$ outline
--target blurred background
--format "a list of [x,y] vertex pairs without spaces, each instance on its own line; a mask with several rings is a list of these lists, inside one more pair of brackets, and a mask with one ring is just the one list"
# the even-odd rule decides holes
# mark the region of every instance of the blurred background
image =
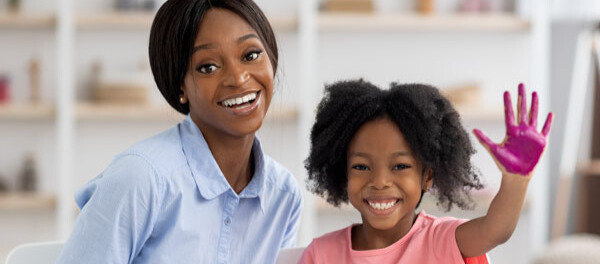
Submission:
[[[558,263],[565,247],[567,255],[583,249],[590,255],[600,253],[600,206],[596,189],[600,188],[600,101],[595,33],[600,16],[600,0],[259,0],[259,4],[271,21],[279,41],[281,66],[276,76],[276,94],[267,118],[258,134],[267,153],[292,170],[305,192],[305,206],[297,246],[306,246],[315,237],[360,221],[360,215],[349,206],[333,207],[306,190],[306,174],[302,163],[308,154],[310,128],[314,119],[314,109],[321,97],[324,84],[347,78],[363,78],[385,88],[392,82],[409,83],[418,82],[436,85],[448,96],[461,114],[466,129],[480,128],[498,143],[504,136],[502,92],[510,90],[516,103],[516,87],[521,82],[540,95],[540,128],[548,111],[556,113],[549,147],[531,182],[518,227],[509,242],[489,252],[493,263]],[[100,173],[118,153],[137,141],[158,133],[178,123],[184,117],[169,108],[154,85],[147,55],[149,29],[155,12],[165,0],[0,0],[0,263],[12,248],[23,243],[67,239],[78,212],[73,200],[75,190]],[[490,201],[498,189],[501,175],[486,151],[472,138],[478,152],[472,162],[483,172],[486,189],[471,194],[477,205],[473,210],[440,211],[432,197],[426,196],[421,208],[431,214],[473,218],[485,214]]]

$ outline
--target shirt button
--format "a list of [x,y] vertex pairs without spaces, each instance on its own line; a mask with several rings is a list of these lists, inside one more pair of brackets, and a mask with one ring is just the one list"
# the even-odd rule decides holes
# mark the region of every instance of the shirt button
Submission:
[[228,216],[227,218],[225,218],[224,222],[226,226],[229,226],[231,224],[231,220]]

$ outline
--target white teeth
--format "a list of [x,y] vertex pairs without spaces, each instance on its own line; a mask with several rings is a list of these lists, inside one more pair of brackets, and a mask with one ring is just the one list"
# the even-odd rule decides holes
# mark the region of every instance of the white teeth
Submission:
[[229,107],[246,103],[257,98],[257,93],[253,93],[241,97],[233,98],[225,100],[222,103],[224,106]]
[[390,208],[396,204],[396,201],[391,201],[393,202],[384,203],[380,203],[368,202],[370,206],[374,208],[374,209],[381,210],[385,210]]

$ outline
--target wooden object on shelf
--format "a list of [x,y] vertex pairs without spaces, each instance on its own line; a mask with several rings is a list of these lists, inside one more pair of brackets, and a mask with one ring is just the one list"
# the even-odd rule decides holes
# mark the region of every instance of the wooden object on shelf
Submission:
[[20,192],[14,193],[8,192],[10,193],[0,193],[0,210],[7,210],[11,211],[22,210],[31,210],[48,209],[53,210],[56,206],[56,198],[54,195],[46,194],[30,193],[28,192],[24,193]]
[[29,68],[30,90],[30,101],[33,103],[39,103],[41,98],[40,81],[40,63],[39,59],[35,58],[30,59]]
[[367,13],[375,11],[374,10],[373,0],[327,0],[323,3],[322,8],[324,11],[337,12],[363,12]]
[[93,97],[97,102],[115,104],[144,104],[148,103],[148,90],[145,85],[134,82],[100,82],[92,91]]
[[427,14],[425,15],[432,14],[435,10],[435,0],[416,0],[417,4],[417,11],[422,14]]

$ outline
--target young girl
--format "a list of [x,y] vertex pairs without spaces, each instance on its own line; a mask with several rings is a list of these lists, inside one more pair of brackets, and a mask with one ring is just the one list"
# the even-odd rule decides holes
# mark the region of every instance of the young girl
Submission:
[[525,89],[520,84],[517,123],[514,119],[509,93],[504,93],[507,134],[502,144],[493,144],[479,129],[473,132],[489,151],[502,172],[502,183],[485,216],[468,221],[449,217],[436,218],[423,212],[415,213],[424,193],[432,190],[437,197],[439,204],[450,210],[454,204],[462,208],[470,207],[469,190],[482,188],[479,176],[471,165],[470,158],[474,152],[468,136],[461,125],[459,116],[448,101],[434,87],[418,84],[399,85],[394,83],[389,90],[382,90],[362,80],[339,82],[327,87],[325,96],[319,105],[316,120],[311,133],[311,151],[306,163],[312,190],[334,205],[349,201],[361,214],[363,222],[314,239],[304,252],[299,263],[487,263],[485,254],[496,246],[507,241],[515,229],[524,200],[527,186],[536,165],[545,148],[552,118],[549,114],[541,134],[536,131],[538,100],[537,93],[533,94],[531,110],[527,116]]
[[173,108],[187,116],[185,120],[169,130],[136,144],[116,157],[106,170],[79,190],[74,198],[81,210],[71,235],[57,263],[273,263],[279,250],[295,244],[302,205],[301,193],[294,178],[288,170],[264,154],[255,133],[262,124],[273,95],[273,78],[277,70],[278,52],[274,34],[265,16],[252,0],[168,0],[158,10],[151,29],[149,47],[150,62],[157,85],[164,97]]

